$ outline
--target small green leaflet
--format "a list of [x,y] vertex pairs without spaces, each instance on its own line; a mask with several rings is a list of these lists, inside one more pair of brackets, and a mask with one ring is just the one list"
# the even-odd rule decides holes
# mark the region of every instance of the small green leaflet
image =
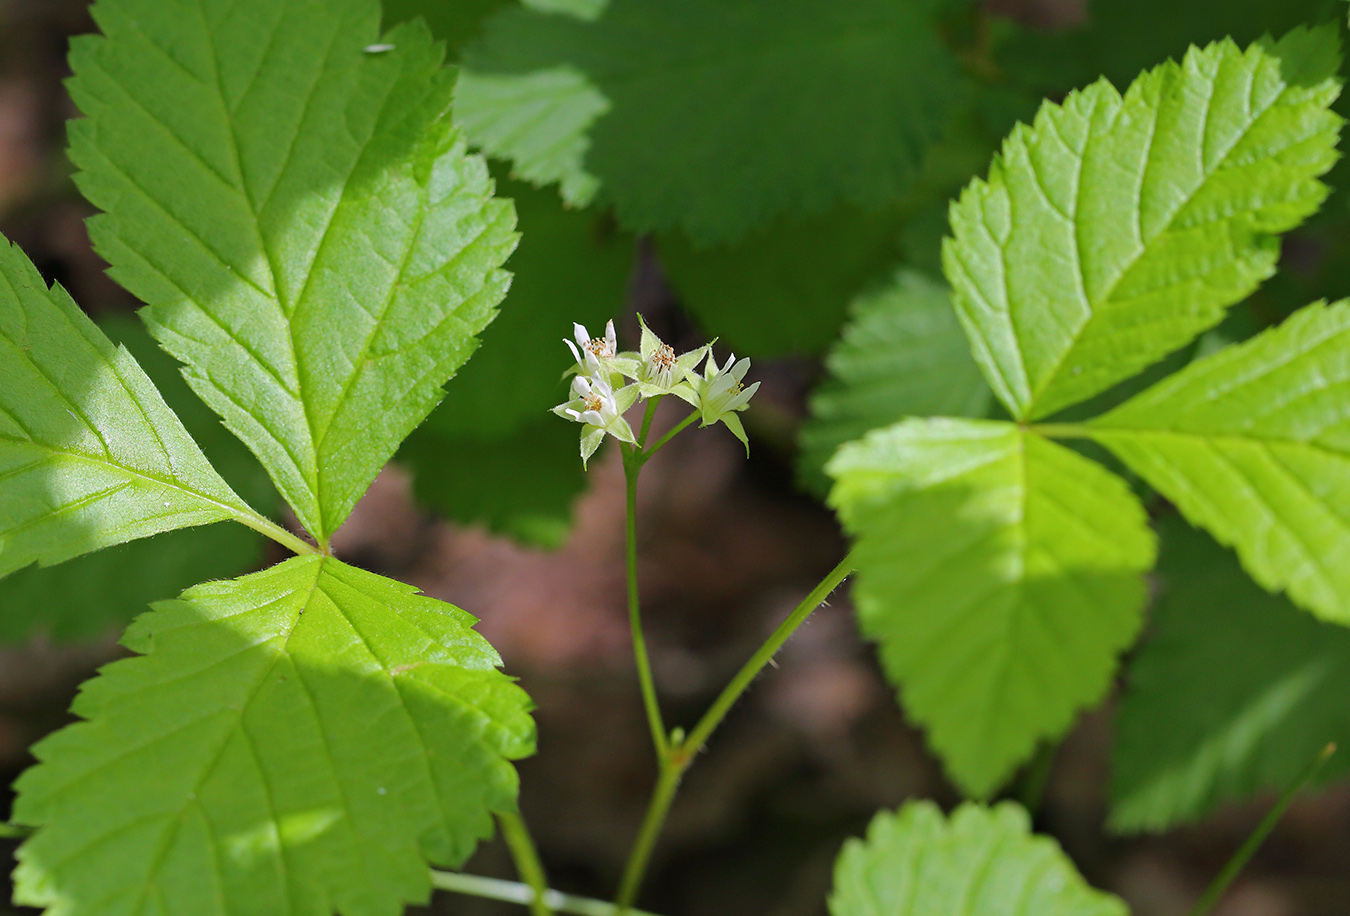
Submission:
[[833,891],[829,903],[831,916],[1126,916],[1129,910],[1120,899],[1089,887],[1054,840],[1032,834],[1029,817],[1021,807],[1009,802],[989,808],[966,802],[947,818],[930,801],[909,802],[897,812],[881,812],[871,821],[865,841],[849,839],[836,860]]
[[1305,307],[1280,326],[1197,362],[1090,423],[1086,430],[1177,506],[1190,521],[1209,530],[1220,542],[1234,546],[1252,578],[1270,590],[1287,589],[1291,598],[1329,621],[1350,624],[1350,302]]
[[1225,311],[1275,271],[1281,233],[1299,224],[1319,206],[1328,190],[1317,178],[1334,164],[1341,119],[1328,109],[1339,93],[1339,42],[1335,29],[1296,30],[1278,42],[1261,41],[1243,51],[1227,40],[1187,53],[1182,63],[1167,62],[1135,80],[1123,98],[1104,80],[1041,109],[1032,126],[1014,129],[985,179],[973,181],[950,211],[953,236],[944,246],[944,266],[977,360],[1000,398],[1015,418],[1039,418],[1068,407],[1139,371],[1220,321]]
[[729,246],[701,250],[675,232],[656,240],[663,268],[682,305],[694,317],[708,338],[716,338],[736,353],[757,358],[816,353],[830,345],[837,336],[849,301],[869,283],[883,277],[898,259],[902,216],[898,209],[871,213],[847,207],[805,219],[784,217]]
[[[1112,772],[1112,826],[1119,831],[1160,830],[1206,815],[1223,802],[1242,801],[1263,790],[1283,791],[1295,783],[1328,742],[1350,747],[1350,630],[1315,620],[1282,597],[1264,592],[1245,575],[1231,553],[1174,515],[1160,524],[1163,543],[1159,567],[1162,594],[1153,612],[1152,632],[1128,670],[1128,685],[1119,706]],[[1343,753],[1334,755],[1318,776],[1322,780],[1344,775],[1350,768],[1350,759]]]
[[928,729],[929,739],[955,783],[970,795],[985,797],[997,789],[1042,739],[1056,737],[1068,729],[1076,712],[1103,699],[1120,653],[1138,633],[1145,593],[1142,575],[1153,563],[1156,547],[1143,510],[1123,481],[1089,460],[1012,424],[977,420],[915,419],[877,431],[840,449],[826,470],[836,481],[829,500],[856,541],[858,577],[853,593],[864,633],[879,644],[882,663],[913,719]]
[[255,916],[392,916],[430,896],[428,864],[457,867],[492,829],[491,811],[514,811],[518,779],[510,761],[532,752],[534,735],[527,696],[495,668],[500,661],[463,612],[397,583],[320,556],[307,555],[235,581],[201,584],[137,620],[123,642],[143,656],[113,663],[82,689],[73,710],[84,719],[41,741],[33,750],[40,763],[20,777],[13,820],[40,829],[18,852],[15,900],[66,916],[224,916],[245,913]]
[[487,152],[512,159],[520,176],[536,182],[560,181],[566,199],[582,204],[596,195],[613,205],[623,225],[638,231],[680,229],[698,245],[732,242],[781,213],[821,213],[842,200],[873,209],[897,200],[919,175],[925,152],[943,131],[965,89],[957,62],[938,35],[937,14],[942,0],[852,0],[787,0],[767,5],[757,0],[614,0],[593,20],[520,8],[506,9],[489,21],[482,38],[465,51],[466,76],[457,100],[457,116]]
[[810,404],[811,417],[801,431],[799,471],[810,488],[823,491],[828,486],[822,468],[840,445],[908,417],[934,415],[980,418],[992,407],[992,393],[970,355],[966,339],[955,316],[947,288],[912,270],[900,270],[883,286],[856,299],[850,307],[850,320],[841,338],[826,358],[827,377],[813,393]]
[[[256,569],[262,560],[266,538],[242,525],[216,524],[169,532],[96,551],[54,567],[28,566],[0,580],[0,642],[20,642],[40,633],[55,639],[91,638],[122,629],[152,601],[168,598],[203,580],[233,577]],[[115,313],[100,320],[99,328],[131,354],[218,471],[250,505],[272,511],[279,501],[265,472],[243,445],[223,428],[214,414],[193,395],[179,373],[176,362],[154,343],[142,323],[130,314]]]
[[0,576],[34,563],[53,564],[105,547],[165,531],[229,519],[256,525],[264,521],[220,478],[130,354],[114,346],[59,286],[49,288],[22,251],[0,238],[0,375],[5,381],[0,400]]
[[[398,444],[442,398],[441,385],[466,360],[506,289],[508,277],[499,267],[515,244],[511,206],[495,199],[483,161],[468,155],[447,114],[455,78],[422,24],[402,26],[380,39],[378,0],[335,0],[319,3],[100,0],[92,10],[104,34],[73,41],[71,93],[87,117],[71,125],[71,152],[84,196],[107,213],[91,220],[90,233],[116,279],[149,305],[144,316],[160,342],[184,364],[190,385],[258,455],[306,528],[324,545]],[[394,49],[370,54],[363,49],[381,40]]]

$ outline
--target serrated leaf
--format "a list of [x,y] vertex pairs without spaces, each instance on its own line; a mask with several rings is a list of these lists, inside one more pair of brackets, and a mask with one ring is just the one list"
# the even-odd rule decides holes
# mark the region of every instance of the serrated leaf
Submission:
[[[72,559],[56,567],[27,566],[0,581],[0,642],[19,642],[39,632],[56,639],[90,638],[124,627],[153,601],[168,598],[203,580],[233,577],[255,569],[262,559],[266,538],[242,525],[211,525],[158,535]],[[177,364],[154,343],[142,324],[131,315],[114,314],[100,321],[100,329],[130,352],[211,463],[249,504],[269,510],[276,508],[277,496],[265,473],[246,449],[222,427],[214,415],[192,394],[178,372]]]
[[492,154],[511,157],[521,175],[536,181],[561,181],[568,200],[588,201],[597,188],[625,226],[641,231],[681,229],[700,245],[733,241],[781,213],[816,214],[843,200],[874,209],[899,197],[917,176],[925,150],[941,133],[963,89],[958,63],[937,36],[937,0],[896,3],[885,0],[790,0],[769,6],[750,0],[613,0],[594,21],[513,8],[491,19],[482,38],[465,52],[467,75],[456,105],[473,138]]
[[911,416],[981,417],[993,406],[992,393],[971,357],[965,336],[951,306],[949,289],[915,271],[903,269],[896,272],[888,284],[860,296],[850,306],[850,321],[824,361],[828,374],[810,398],[810,418],[800,433],[799,472],[810,487],[823,491],[828,485],[822,469],[838,447],[880,427],[887,426]]
[[[1329,741],[1350,746],[1350,630],[1315,620],[1282,597],[1269,594],[1251,582],[1229,551],[1173,516],[1162,523],[1163,548],[1159,568],[1162,592],[1153,613],[1152,632],[1128,670],[1128,685],[1119,706],[1112,772],[1112,827],[1121,831],[1159,830],[1202,817],[1224,802],[1245,800],[1261,790],[1283,791],[1294,785]],[[1350,760],[1338,753],[1317,774],[1321,782],[1350,772]]]
[[84,686],[73,708],[85,721],[67,727],[33,748],[40,763],[20,777],[13,819],[40,829],[20,850],[14,899],[65,916],[280,914],[390,916],[430,895],[428,864],[458,865],[492,829],[490,812],[514,810],[517,782],[510,760],[531,753],[534,738],[526,696],[495,668],[500,659],[470,627],[473,617],[406,586],[319,556],[308,555],[235,581],[201,585],[137,620],[124,642],[144,656],[116,662]]
[[1042,109],[1032,126],[1014,129],[987,178],[973,182],[950,211],[953,237],[944,246],[944,265],[977,358],[1001,400],[1017,418],[1037,418],[1072,405],[1134,374],[1220,321],[1226,307],[1242,299],[1275,270],[1281,233],[1297,225],[1318,208],[1328,190],[1317,178],[1333,164],[1341,120],[1327,109],[1339,94],[1339,46],[1334,29],[1296,30],[1277,43],[1259,42],[1243,52],[1227,40],[1188,53],[1180,65],[1170,61],[1136,79],[1123,98],[1104,80]]
[[1087,431],[1178,507],[1191,522],[1209,530],[1220,542],[1234,547],[1248,572],[1268,590],[1287,590],[1292,599],[1329,621],[1350,624],[1350,301],[1328,306],[1314,305],[1301,310],[1282,325],[1197,362],[1088,424]]
[[49,566],[98,549],[171,530],[229,519],[257,519],[257,515],[221,479],[131,355],[114,346],[59,286],[49,288],[22,251],[0,238],[0,406],[0,577],[37,562]]
[[849,839],[836,860],[830,916],[1097,916],[1128,916],[1128,909],[1120,899],[1089,887],[1054,840],[1032,834],[1027,812],[1011,802],[987,808],[967,802],[946,818],[930,801],[909,802],[895,813],[882,811],[871,821],[865,841]]
[[514,245],[510,204],[495,200],[484,164],[469,155],[447,115],[454,80],[422,24],[400,27],[383,38],[394,49],[376,54],[362,50],[380,39],[377,0],[310,3],[100,0],[93,13],[104,33],[72,42],[70,89],[86,118],[71,125],[71,151],[82,192],[106,213],[91,220],[90,233],[115,278],[149,305],[144,315],[159,341],[186,365],[191,386],[258,455],[306,528],[324,544],[400,441],[440,401],[442,383],[466,360],[508,286],[499,267]]
[[864,634],[878,643],[882,662],[911,717],[925,728],[951,779],[969,795],[988,796],[1046,739],[1063,734],[1078,711],[1099,701],[1108,689],[1118,653],[1132,642],[1140,627],[1145,591],[1142,575],[1154,562],[1154,541],[1141,506],[1122,481],[1093,462],[1009,423],[937,419],[904,421],[841,448],[826,469],[836,482],[829,500],[856,541],[855,601]]
[[897,261],[902,218],[899,209],[869,213],[846,207],[809,219],[783,218],[732,245],[700,250],[676,233],[658,238],[658,250],[672,288],[709,338],[716,337],[735,352],[758,358],[818,352],[835,340],[850,300],[869,283],[882,276]]

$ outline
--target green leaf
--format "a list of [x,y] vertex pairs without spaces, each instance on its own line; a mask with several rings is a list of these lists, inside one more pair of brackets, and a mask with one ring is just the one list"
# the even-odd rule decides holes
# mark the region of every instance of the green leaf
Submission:
[[836,338],[850,300],[870,282],[882,276],[897,261],[902,218],[898,209],[871,213],[845,207],[820,216],[805,218],[783,218],[731,246],[698,249],[676,233],[657,239],[661,261],[682,305],[691,312],[708,337],[716,337],[737,353],[764,358],[821,351]]
[[1090,0],[1082,21],[1062,30],[1025,29],[1014,35],[999,49],[998,60],[1013,81],[1033,86],[1037,95],[1057,94],[1103,77],[1118,86],[1128,84],[1140,71],[1166,59],[1180,59],[1191,45],[1202,47],[1226,36],[1244,45],[1267,35],[1281,35],[1301,25],[1344,17],[1342,4],[1325,0],[1290,0],[1278,4],[1263,0],[1226,0],[1222,2],[1177,3],[1172,0]]
[[1328,306],[1317,304],[1301,310],[1282,325],[1197,362],[1087,425],[1087,432],[1176,505],[1191,522],[1209,530],[1220,542],[1234,547],[1248,572],[1268,590],[1286,589],[1292,599],[1329,621],[1350,624],[1350,301]]
[[382,0],[385,28],[419,17],[425,20],[436,38],[447,43],[451,59],[457,58],[459,50],[480,32],[483,21],[494,12],[507,5],[508,0]]
[[1122,481],[1093,462],[1011,424],[971,420],[937,419],[904,421],[841,448],[826,469],[836,482],[829,501],[856,539],[858,578],[853,592],[864,634],[879,643],[881,660],[912,718],[928,729],[930,742],[959,788],[974,796],[989,796],[1032,752],[1039,741],[1064,733],[1077,711],[1102,699],[1110,684],[1118,653],[1132,642],[1140,627],[1145,591],[1142,575],[1154,562],[1154,540],[1142,508]]
[[[89,638],[124,627],[152,601],[170,597],[203,580],[233,577],[252,570],[261,562],[266,538],[242,525],[212,525],[167,533],[102,550],[53,567],[27,566],[0,581],[0,642],[20,642],[39,632],[58,639]],[[213,465],[251,505],[273,510],[278,500],[266,474],[247,450],[222,427],[214,415],[191,393],[177,369],[177,364],[154,343],[141,322],[129,315],[114,314],[102,320],[101,329],[130,352]]]
[[440,386],[468,357],[508,284],[499,266],[515,244],[510,204],[495,200],[484,163],[468,155],[446,116],[454,80],[422,24],[400,27],[384,37],[394,50],[368,54],[362,49],[380,39],[377,0],[313,3],[99,0],[93,12],[104,34],[73,41],[71,94],[88,117],[71,125],[71,153],[85,197],[107,213],[91,220],[90,233],[117,280],[150,305],[144,316],[159,341],[184,364],[193,389],[260,458],[304,525],[324,544],[389,456],[442,397]]
[[889,283],[858,298],[850,306],[850,320],[840,340],[825,359],[828,375],[811,396],[810,418],[801,431],[799,471],[811,489],[825,489],[824,466],[840,445],[910,416],[981,417],[992,407],[992,394],[971,357],[965,336],[952,309],[948,288],[913,270],[898,270]]
[[1334,163],[1341,119],[1327,109],[1339,94],[1339,46],[1335,29],[1295,30],[1276,44],[1265,40],[1243,51],[1227,40],[1188,53],[1181,65],[1170,61],[1139,77],[1122,98],[1105,80],[1070,95],[1062,105],[1044,104],[1033,125],[1013,130],[985,180],[974,180],[951,210],[952,237],[944,246],[944,265],[977,359],[1003,403],[1018,418],[1041,417],[1082,400],[1143,369],[1220,321],[1226,308],[1244,297],[1275,271],[1281,234],[1315,212],[1328,191],[1317,178]]
[[67,916],[277,914],[391,916],[430,896],[428,864],[456,867],[492,829],[491,811],[514,811],[518,779],[509,761],[533,751],[533,728],[526,696],[495,668],[499,660],[462,611],[393,582],[322,556],[305,556],[238,580],[201,585],[137,620],[124,643],[144,656],[116,662],[84,686],[72,709],[84,719],[43,740],[33,750],[40,763],[20,777],[13,820],[39,829],[18,853],[15,900]]
[[104,547],[170,530],[224,520],[261,521],[214,470],[132,356],[112,344],[58,285],[49,289],[25,254],[0,238],[0,392],[0,577],[36,562],[49,566]]
[[[1151,636],[1130,665],[1127,688],[1119,706],[1112,778],[1112,826],[1119,831],[1160,830],[1204,816],[1224,802],[1244,800],[1263,790],[1283,791],[1295,783],[1328,742],[1350,746],[1350,630],[1317,621],[1281,597],[1262,591],[1244,574],[1232,554],[1173,515],[1162,524],[1161,595],[1154,610]],[[1318,775],[1321,782],[1350,773],[1350,758],[1338,753]]]
[[578,456],[578,427],[547,414],[505,435],[476,438],[468,433],[443,434],[436,422],[436,415],[411,436],[398,456],[413,469],[415,493],[418,499],[454,520],[467,524],[482,524],[490,530],[528,544],[548,548],[561,547],[571,529],[573,503],[586,487],[586,474]]
[[843,200],[874,209],[901,196],[918,175],[924,152],[939,137],[964,89],[957,62],[938,37],[938,0],[895,3],[890,0],[788,0],[770,6],[753,0],[613,0],[594,21],[515,8],[496,15],[465,55],[467,74],[456,106],[473,139],[492,154],[511,158],[521,175],[535,181],[561,181],[567,200],[588,201],[598,188],[626,226],[639,231],[681,229],[700,245],[733,241],[781,213],[816,214]]
[[835,864],[834,887],[829,904],[831,916],[1092,916],[1129,916],[1126,905],[1114,896],[1090,888],[1054,840],[1032,834],[1027,812],[1010,802],[987,808],[966,802],[946,818],[931,801],[910,802],[894,813],[883,811],[872,819],[865,841],[847,840]]

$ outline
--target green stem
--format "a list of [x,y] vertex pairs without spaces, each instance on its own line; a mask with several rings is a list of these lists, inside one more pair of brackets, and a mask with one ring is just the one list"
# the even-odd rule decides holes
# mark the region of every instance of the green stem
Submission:
[[679,423],[667,432],[651,446],[638,454],[639,463],[644,463],[658,450],[700,417],[700,412],[696,410],[692,412]]
[[661,771],[646,812],[637,838],[627,861],[615,899],[616,912],[621,916],[636,913],[631,906],[635,902],[656,844],[688,763],[687,759],[679,762],[669,759],[663,759]]
[[855,569],[855,556],[851,552],[811,591],[742,668],[722,692],[682,743],[677,752],[685,758],[681,763],[685,767],[700,750],[737,700],[759,673],[800,626]]
[[623,914],[635,902],[658,838],[684,773],[735,703],[766,665],[797,629],[854,570],[854,558],[851,553],[835,567],[803,600],[746,663],[717,698],[690,733],[663,757],[661,771],[636,841],[625,868],[615,902]]
[[1015,796],[1028,813],[1034,816],[1042,802],[1059,745],[1054,741],[1044,741],[1039,746],[1030,762],[1026,765],[1017,782]]
[[669,744],[658,700],[641,621],[637,572],[636,506],[638,477],[642,464],[641,452],[635,449],[624,449],[624,460],[626,503],[626,558],[629,618],[631,635],[645,712],[658,758],[663,764],[669,754]]
[[661,399],[661,395],[648,399],[638,439],[638,445],[639,451],[645,445],[658,404]]
[[315,554],[321,552],[318,548],[283,528],[260,514],[244,514],[240,513],[235,516],[239,522],[273,540],[299,555]]
[[548,886],[546,874],[524,820],[519,813],[497,814],[503,837],[510,851],[519,875],[533,891],[533,899],[528,903],[532,916],[553,916],[554,911],[547,902]]
[[[431,870],[432,886],[442,890],[506,902],[528,905],[536,898],[535,890],[526,884],[454,872]],[[617,916],[619,910],[614,904],[596,899],[571,895],[547,888],[544,893],[545,902],[554,912],[579,916]],[[656,916],[641,910],[628,910],[629,916]]]
[[1207,916],[1274,828],[1297,795],[1303,791],[1330,757],[1335,753],[1336,747],[1334,743],[1326,746],[1294,785],[1290,787],[1225,866],[1190,912],[1190,916]]

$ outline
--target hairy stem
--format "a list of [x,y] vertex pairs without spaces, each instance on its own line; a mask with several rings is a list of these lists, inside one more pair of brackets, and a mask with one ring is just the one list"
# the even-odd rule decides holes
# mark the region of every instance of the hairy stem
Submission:
[[803,600],[744,665],[686,737],[662,757],[660,774],[636,841],[625,868],[615,902],[621,914],[628,913],[639,892],[657,840],[685,771],[735,703],[782,646],[801,625],[854,570],[854,558],[851,553],[835,567]]
[[250,515],[240,514],[236,516],[237,521],[273,540],[299,555],[320,553],[319,549],[264,516],[255,513]]
[[624,449],[624,462],[626,488],[626,562],[629,618],[631,634],[644,707],[658,759],[664,764],[669,754],[669,743],[658,701],[641,621],[637,569],[636,505],[638,476],[642,465],[641,452],[637,449]]
[[[535,890],[526,884],[454,872],[431,870],[431,879],[434,887],[451,892],[529,906],[536,898]],[[554,912],[576,916],[616,916],[620,912],[614,903],[567,894],[551,889],[545,889],[543,896],[545,902]],[[630,909],[627,916],[656,916],[644,911]]]
[[644,463],[654,453],[685,429],[701,416],[700,412],[695,410],[659,438],[655,443],[638,454],[639,462]]
[[1335,743],[1327,745],[1298,780],[1290,787],[1279,801],[1267,814],[1242,846],[1229,861],[1190,912],[1190,916],[1207,916],[1274,828],[1297,795],[1303,791],[1330,757],[1336,752]]
[[503,837],[509,849],[520,876],[533,891],[533,898],[528,902],[532,916],[553,916],[554,910],[548,903],[548,884],[546,874],[532,838],[522,817],[514,813],[497,814]]

